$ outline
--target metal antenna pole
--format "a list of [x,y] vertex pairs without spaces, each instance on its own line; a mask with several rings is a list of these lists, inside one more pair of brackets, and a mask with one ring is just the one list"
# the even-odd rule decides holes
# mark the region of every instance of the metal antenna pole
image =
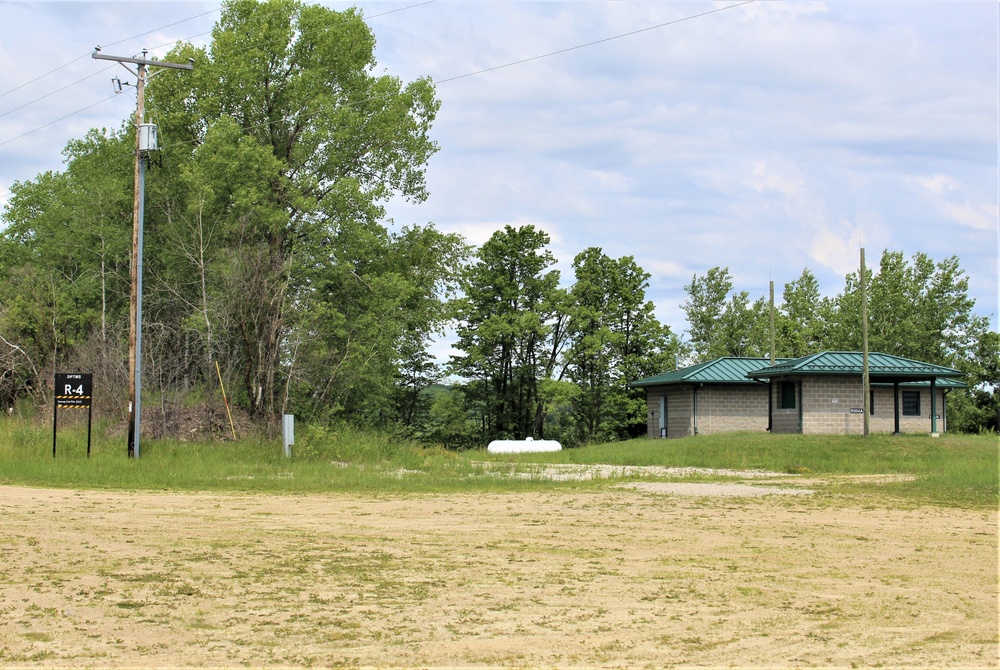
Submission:
[[[119,62],[137,76],[137,97],[135,153],[136,157],[133,220],[133,244],[131,264],[129,360],[129,378],[130,392],[128,442],[127,448],[129,458],[138,458],[140,453],[141,346],[142,290],[142,257],[143,235],[145,163],[147,152],[142,150],[140,141],[144,116],[144,96],[147,68],[153,66],[189,70],[193,70],[193,62],[179,64],[147,59],[145,49],[142,58],[121,57],[101,54],[99,46],[92,54],[92,58]],[[137,70],[131,70],[125,63],[136,64]]]

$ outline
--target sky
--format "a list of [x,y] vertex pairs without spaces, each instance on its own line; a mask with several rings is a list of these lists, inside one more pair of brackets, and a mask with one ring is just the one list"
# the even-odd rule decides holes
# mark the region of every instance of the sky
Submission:
[[[810,269],[825,296],[840,294],[864,247],[868,266],[876,266],[883,250],[927,254],[936,261],[958,256],[977,308],[997,329],[1000,196],[1000,5],[996,2],[813,2],[503,1],[413,0],[405,2],[320,3],[336,9],[359,6],[376,36],[378,69],[408,81],[427,75],[435,81],[442,106],[431,133],[440,148],[427,166],[428,200],[419,204],[393,199],[387,207],[394,226],[429,223],[479,245],[504,226],[531,224],[546,231],[565,286],[572,282],[575,255],[595,245],[612,257],[630,256],[651,275],[647,292],[660,320],[684,335],[684,285],[716,266],[729,268],[735,288],[766,299],[772,279],[779,304],[783,287]],[[14,184],[63,167],[62,149],[91,128],[118,128],[136,109],[133,88],[116,97],[110,78],[135,79],[118,65],[90,57],[96,44],[107,54],[163,56],[178,39],[206,45],[220,4],[193,2],[0,2],[0,208]]]

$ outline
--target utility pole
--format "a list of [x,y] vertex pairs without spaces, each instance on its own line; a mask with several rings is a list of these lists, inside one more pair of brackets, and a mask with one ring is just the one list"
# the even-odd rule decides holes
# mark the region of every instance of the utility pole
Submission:
[[[148,51],[143,50],[143,58],[104,55],[97,46],[91,57],[95,59],[116,61],[136,76],[137,99],[135,153],[136,157],[133,220],[133,243],[131,265],[129,360],[129,374],[130,394],[127,457],[139,458],[140,416],[142,288],[142,262],[145,164],[150,150],[155,150],[155,126],[152,134],[153,144],[142,134],[150,128],[144,124],[144,95],[148,67],[154,67],[193,70],[193,59],[184,65],[145,58]],[[126,63],[135,65],[137,69],[130,68]]]
[[770,346],[770,364],[772,367],[775,363],[775,318],[774,295],[774,284],[773,280],[769,280],[769,324]]
[[860,287],[862,331],[863,355],[862,388],[863,436],[868,437],[870,432],[870,389],[869,366],[868,317],[866,290],[866,276],[865,249],[860,248]]

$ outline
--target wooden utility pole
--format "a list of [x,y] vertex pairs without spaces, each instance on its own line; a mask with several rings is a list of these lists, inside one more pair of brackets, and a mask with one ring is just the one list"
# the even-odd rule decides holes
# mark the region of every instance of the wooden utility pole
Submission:
[[865,249],[860,248],[860,282],[863,360],[862,381],[863,436],[867,437],[870,432],[870,390],[869,367],[868,318],[866,291],[866,276]]
[[[136,160],[133,217],[133,244],[131,262],[129,359],[129,375],[130,393],[127,453],[129,457],[139,458],[141,366],[142,275],[145,163],[151,148],[143,144],[144,94],[148,68],[152,66],[177,69],[193,70],[193,61],[182,64],[147,59],[145,49],[142,58],[104,55],[100,53],[100,46],[91,55],[95,59],[116,61],[136,76],[137,98],[135,152]],[[136,65],[136,70],[131,69],[126,63]]]
[[769,283],[770,289],[769,315],[770,355],[770,364],[772,367],[775,363],[775,317],[774,294],[774,283],[771,279]]

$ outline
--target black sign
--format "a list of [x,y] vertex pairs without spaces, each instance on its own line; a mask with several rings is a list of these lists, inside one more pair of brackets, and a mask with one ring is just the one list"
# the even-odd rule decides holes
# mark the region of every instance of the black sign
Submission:
[[56,456],[57,422],[59,408],[88,409],[87,439],[87,455],[89,459],[91,448],[92,391],[93,390],[92,373],[56,373],[54,389],[53,432],[53,457]]
[[54,391],[56,406],[63,408],[70,408],[89,409],[92,401],[92,374],[86,373],[56,373]]

